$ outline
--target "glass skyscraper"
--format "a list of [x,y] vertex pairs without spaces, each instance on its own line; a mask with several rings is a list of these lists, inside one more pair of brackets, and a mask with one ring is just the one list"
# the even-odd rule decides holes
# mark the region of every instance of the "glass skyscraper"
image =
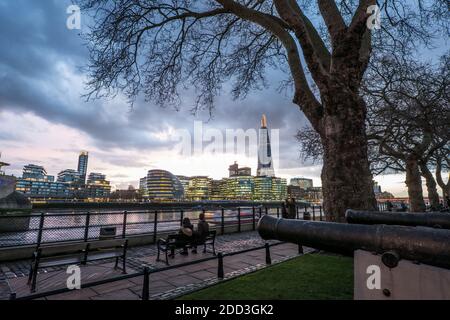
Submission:
[[259,130],[258,153],[258,159],[257,176],[264,176],[271,177],[275,176],[274,172],[271,147],[266,117],[264,114],[261,121],[261,127]]
[[81,180],[83,184],[86,183],[86,179],[88,163],[88,152],[86,151],[82,151],[79,156],[78,165],[78,170],[77,170],[81,177]]

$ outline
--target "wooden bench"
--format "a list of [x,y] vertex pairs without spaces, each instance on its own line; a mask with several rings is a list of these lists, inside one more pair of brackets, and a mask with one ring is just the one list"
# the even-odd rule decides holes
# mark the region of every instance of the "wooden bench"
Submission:
[[175,250],[181,248],[191,248],[195,245],[199,246],[200,245],[204,245],[203,253],[207,252],[206,248],[209,244],[212,248],[212,254],[216,256],[215,247],[216,230],[212,230],[214,231],[209,231],[203,241],[195,243],[194,241],[188,242],[182,241],[184,242],[178,242],[178,234],[172,234],[168,235],[166,239],[160,238],[157,242],[157,257],[156,261],[160,261],[160,254],[162,251],[165,255],[165,263],[169,266],[168,258],[170,250],[170,256],[174,259]]
[[31,287],[31,292],[35,292],[38,272],[39,269],[58,266],[73,265],[84,265],[88,262],[114,258],[116,259],[114,268],[118,268],[119,259],[122,258],[122,271],[126,274],[126,255],[128,243],[128,239],[113,239],[111,240],[99,240],[87,242],[68,244],[47,244],[39,246],[33,254],[29,272],[28,283]]

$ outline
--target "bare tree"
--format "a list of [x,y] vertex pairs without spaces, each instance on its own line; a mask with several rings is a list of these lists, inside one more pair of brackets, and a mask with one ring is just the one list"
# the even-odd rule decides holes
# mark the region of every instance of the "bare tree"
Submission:
[[[320,0],[316,2],[289,0],[207,0],[203,1],[183,0],[81,0],[82,7],[93,14],[94,25],[87,36],[91,48],[90,83],[91,95],[100,96],[124,91],[132,100],[140,93],[162,105],[181,103],[180,86],[195,88],[197,95],[195,107],[212,109],[225,81],[233,81],[233,93],[235,97],[245,96],[249,90],[260,88],[266,84],[266,67],[285,69],[293,89],[293,101],[307,117],[315,131],[319,133],[324,152],[322,178],[325,211],[329,220],[341,220],[347,208],[362,209],[377,209],[367,155],[367,140],[365,130],[366,106],[359,94],[360,83],[370,59],[373,42],[382,51],[407,51],[419,41],[429,42],[437,26],[448,32],[448,3],[442,0],[428,1],[415,0],[411,5],[401,1],[381,1],[380,7],[383,12],[382,28],[376,32],[367,27],[368,18],[374,18],[369,6],[377,5],[375,0],[343,1]],[[318,11],[322,20],[313,21]]]
[[[438,184],[442,189],[444,200],[450,199],[450,164],[450,146],[448,145],[434,156],[434,161],[436,173],[436,179]],[[448,175],[448,179],[447,183],[444,182],[443,175],[445,171]]]
[[436,183],[428,167],[431,157],[450,142],[450,132],[447,127],[450,122],[450,110],[448,106],[449,82],[449,61],[447,56],[436,71],[431,65],[409,61],[400,64],[390,59],[383,59],[379,64],[372,66],[369,79],[364,88],[369,108],[368,127],[368,137],[376,141],[379,155],[390,157],[395,161],[396,169],[405,171],[409,198],[412,211],[425,211],[425,206],[423,195],[421,175],[425,177],[429,195],[433,207],[437,208],[439,204],[439,198],[436,187]]

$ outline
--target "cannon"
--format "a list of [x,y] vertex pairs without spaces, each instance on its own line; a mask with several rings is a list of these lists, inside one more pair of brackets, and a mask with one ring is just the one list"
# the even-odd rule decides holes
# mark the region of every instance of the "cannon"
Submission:
[[266,215],[259,220],[257,229],[261,237],[266,240],[277,240],[289,242],[337,253],[352,255],[354,251],[359,249],[375,253],[384,254],[383,262],[387,265],[395,266],[399,259],[405,259],[443,268],[450,269],[450,230],[424,227],[413,227],[407,226],[350,224],[327,222],[321,222],[297,220],[279,219]]
[[365,211],[347,210],[345,215],[347,223],[356,224],[366,224],[370,225],[379,224],[413,226],[421,226],[437,228],[450,229],[450,214],[441,212],[414,213],[394,212],[383,212]]

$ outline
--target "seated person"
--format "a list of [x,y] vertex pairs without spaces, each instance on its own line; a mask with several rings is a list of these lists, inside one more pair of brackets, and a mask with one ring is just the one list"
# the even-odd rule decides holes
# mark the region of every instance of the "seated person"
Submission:
[[[183,219],[182,226],[179,231],[177,239],[177,246],[183,247],[183,251],[180,253],[183,255],[187,255],[188,253],[186,246],[193,241],[193,226],[190,221],[191,220],[187,217]],[[174,253],[172,251],[171,255],[173,256]]]
[[205,215],[206,214],[202,213],[199,215],[199,219],[196,232],[194,232],[194,240],[192,253],[197,253],[197,245],[202,244],[204,243],[205,239],[209,232],[209,225],[207,221],[205,219]]

